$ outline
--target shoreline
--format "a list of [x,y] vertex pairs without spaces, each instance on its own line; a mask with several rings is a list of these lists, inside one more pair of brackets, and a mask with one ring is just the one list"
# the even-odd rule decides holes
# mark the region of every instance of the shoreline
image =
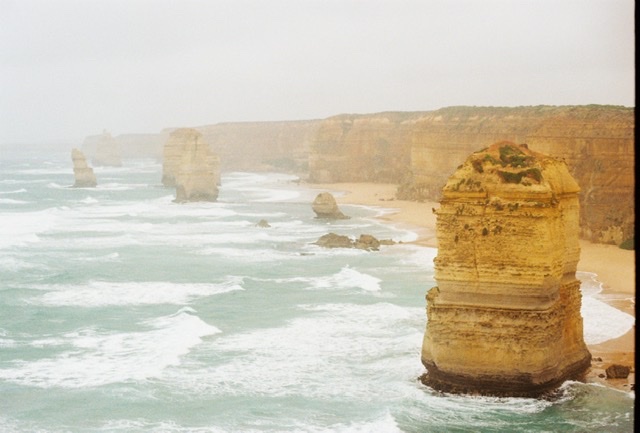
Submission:
[[[315,184],[304,183],[307,188],[331,192],[339,205],[360,205],[384,208],[390,211],[376,218],[380,220],[404,226],[417,234],[418,238],[410,243],[423,246],[437,248],[437,240],[435,232],[436,217],[432,210],[440,207],[438,202],[415,202],[395,199],[397,184],[349,183]],[[602,289],[595,298],[635,318],[635,251],[621,249],[614,245],[595,244],[585,240],[580,240],[581,253],[577,271],[595,273]],[[623,335],[597,344],[587,345],[593,358],[591,367],[586,376],[586,382],[597,383],[626,392],[630,391],[635,384],[635,324]],[[606,368],[613,364],[630,365],[632,369],[628,379],[608,379],[604,377]]]

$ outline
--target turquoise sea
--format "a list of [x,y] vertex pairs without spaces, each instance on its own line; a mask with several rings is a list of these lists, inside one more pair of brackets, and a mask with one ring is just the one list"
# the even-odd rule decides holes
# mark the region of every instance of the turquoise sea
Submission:
[[[69,188],[74,183],[70,153],[3,152],[0,156],[0,432],[632,432],[635,393],[567,381],[558,400],[474,397],[440,394],[420,384],[420,348],[425,327],[425,292],[434,285],[432,261],[437,250],[410,244],[417,235],[405,228],[388,225],[375,218],[386,210],[372,207],[341,206],[352,219],[329,222],[316,219],[310,205],[318,192],[297,184],[294,176],[276,173],[224,173],[218,203],[173,204],[174,191],[160,186],[161,165],[153,160],[128,160],[122,168],[95,168],[99,186],[92,189]],[[585,338],[590,344],[623,334],[635,320],[598,300],[599,284],[594,274],[583,274]],[[363,233],[406,243],[383,247],[379,252],[320,248],[312,243],[329,231],[356,237]],[[269,221],[269,229],[255,226],[262,219]]]

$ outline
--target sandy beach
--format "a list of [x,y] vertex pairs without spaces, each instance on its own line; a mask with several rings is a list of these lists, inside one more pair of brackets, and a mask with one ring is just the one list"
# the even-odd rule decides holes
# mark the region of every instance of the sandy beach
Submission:
[[[432,210],[440,206],[435,202],[414,202],[394,199],[397,185],[393,184],[353,183],[338,183],[334,184],[310,184],[305,186],[333,193],[338,204],[349,204],[373,206],[389,209],[381,218],[412,230],[419,234],[415,244],[433,247],[438,247],[435,232],[436,217]],[[597,280],[602,283],[602,291],[597,298],[622,311],[635,317],[635,252],[621,249],[614,245],[595,244],[581,239],[581,257],[578,267],[578,271],[597,273]],[[635,383],[635,326],[623,336],[594,345],[588,345],[593,358],[592,366],[586,380],[596,382],[622,390],[629,391]],[[632,372],[627,379],[604,379],[605,368],[613,364],[632,366]]]

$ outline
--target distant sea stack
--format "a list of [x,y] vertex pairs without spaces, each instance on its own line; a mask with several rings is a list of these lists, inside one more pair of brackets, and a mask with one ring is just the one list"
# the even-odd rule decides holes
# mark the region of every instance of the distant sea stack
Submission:
[[575,276],[579,255],[579,186],[570,174],[564,162],[532,151],[525,145],[500,142],[471,155],[448,180],[442,192],[441,205],[437,212],[438,255],[434,261],[436,286],[429,291],[427,297],[427,324],[422,351],[422,361],[428,372],[420,378],[425,384],[442,391],[504,396],[537,396],[558,386],[565,380],[582,376],[590,366],[591,356],[583,340],[580,283]]
[[73,162],[73,167],[75,182],[73,187],[96,187],[97,185],[96,177],[92,168],[88,166],[85,156],[79,149],[74,148],[71,153],[71,157]]
[[122,166],[122,159],[120,145],[111,135],[110,133],[105,131],[97,138],[96,145],[95,154],[92,159],[93,166],[107,166],[118,167]]
[[218,196],[218,187],[220,180],[219,158],[209,150],[209,146],[201,140],[201,134],[194,129],[182,128],[172,133],[165,149],[165,158],[168,154],[170,159],[166,159],[162,167],[170,169],[163,172],[163,183],[167,184],[173,181],[176,189],[176,202],[201,201],[216,201]]

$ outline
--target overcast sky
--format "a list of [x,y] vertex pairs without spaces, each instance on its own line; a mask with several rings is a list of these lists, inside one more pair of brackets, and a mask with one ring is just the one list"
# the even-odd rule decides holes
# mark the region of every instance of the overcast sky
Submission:
[[202,125],[228,121],[316,119],[342,113],[430,110],[453,105],[517,106],[522,105],[610,104],[634,106],[634,0],[123,0],[0,0],[0,143],[66,140],[78,145],[85,136],[108,130],[114,135],[133,132],[157,132],[165,127]]

